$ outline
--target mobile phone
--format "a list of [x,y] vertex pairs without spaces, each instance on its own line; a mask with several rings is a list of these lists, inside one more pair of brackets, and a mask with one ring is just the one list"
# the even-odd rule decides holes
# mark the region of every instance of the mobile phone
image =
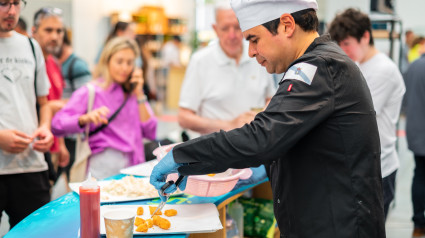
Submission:
[[127,80],[122,86],[125,93],[131,93],[136,87],[137,86],[137,82],[131,82],[131,79],[134,71],[132,71],[129,76]]

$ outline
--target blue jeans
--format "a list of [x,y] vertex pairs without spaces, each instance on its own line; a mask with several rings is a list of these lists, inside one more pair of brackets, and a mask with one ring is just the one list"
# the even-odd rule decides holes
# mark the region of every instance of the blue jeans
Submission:
[[384,210],[385,220],[386,220],[388,213],[389,207],[394,198],[395,192],[395,186],[396,176],[397,170],[382,179],[383,194],[384,202]]
[[424,214],[425,210],[425,156],[420,156],[415,154],[414,159],[415,157],[415,162],[416,166],[414,170],[414,175],[413,179],[411,193],[412,191],[413,214],[412,220],[413,220],[415,227],[420,227],[425,228],[425,218]]

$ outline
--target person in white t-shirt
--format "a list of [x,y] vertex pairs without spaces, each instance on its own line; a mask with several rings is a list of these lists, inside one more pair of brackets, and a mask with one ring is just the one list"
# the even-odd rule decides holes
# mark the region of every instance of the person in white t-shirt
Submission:
[[[50,85],[46,72],[44,58],[40,47],[36,41],[14,31],[21,11],[25,6],[26,2],[24,0],[0,2],[0,117],[0,217],[4,210],[8,215],[10,226],[14,226],[24,218],[46,203],[50,201],[50,186],[47,171],[48,167],[42,152],[48,152],[53,142],[53,136],[50,130],[50,122],[51,116],[47,107],[47,96]],[[39,116],[41,120],[37,120],[36,101],[40,104]]]
[[[266,106],[276,91],[273,76],[258,64],[255,59],[250,58],[248,54],[248,44],[244,44],[242,32],[236,16],[229,3],[216,5],[215,12],[216,23],[212,26],[217,34],[218,40],[203,48],[193,55],[187,68],[180,94],[178,120],[181,127],[203,134],[207,134],[221,130],[230,130],[241,127],[253,120],[256,114]],[[264,166],[252,168],[253,174],[249,180],[239,180],[235,188],[248,184],[256,183],[266,178]]]
[[399,166],[399,161],[396,149],[396,126],[399,118],[402,101],[405,90],[404,82],[401,74],[398,68],[390,58],[376,49],[371,32],[371,23],[369,18],[366,14],[354,9],[347,9],[333,20],[330,26],[329,32],[331,36],[340,46],[351,59],[359,64],[359,67],[364,76],[370,90],[376,114],[381,146],[381,170],[383,181],[384,207],[385,217],[387,217],[389,206],[394,197],[396,172]]
[[181,67],[179,48],[181,43],[181,38],[178,36],[173,36],[172,40],[167,41],[162,48],[161,53],[161,58],[163,67],[168,70],[171,67]]
[[218,37],[218,42],[214,42],[194,54],[189,63],[181,90],[179,104],[178,121],[181,127],[203,134],[207,134],[221,130],[229,130],[240,127],[252,121],[257,113],[251,110],[257,108],[263,108],[274,94],[275,90],[273,79],[254,59],[249,58],[247,45],[243,45],[243,36],[236,16],[229,4],[219,4],[215,10],[216,22],[213,27]]

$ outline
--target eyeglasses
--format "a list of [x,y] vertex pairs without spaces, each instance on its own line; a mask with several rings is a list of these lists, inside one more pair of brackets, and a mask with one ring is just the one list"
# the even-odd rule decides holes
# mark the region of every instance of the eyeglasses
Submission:
[[18,10],[22,10],[24,9],[26,5],[26,1],[24,0],[16,1],[16,0],[11,2],[2,0],[0,0],[0,12],[7,12],[11,9],[12,5]]

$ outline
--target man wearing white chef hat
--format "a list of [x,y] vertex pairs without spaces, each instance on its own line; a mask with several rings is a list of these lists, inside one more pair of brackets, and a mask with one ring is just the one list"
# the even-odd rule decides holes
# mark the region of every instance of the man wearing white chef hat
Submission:
[[[229,168],[239,168],[254,167],[262,164],[266,165],[272,186],[275,217],[281,232],[281,237],[314,238],[381,238],[385,237],[380,164],[380,145],[375,113],[370,93],[364,78],[355,63],[331,40],[329,35],[319,36],[317,32],[318,20],[316,15],[317,3],[312,0],[250,0],[232,0],[231,4],[239,20],[244,36],[249,42],[249,55],[254,58],[271,73],[286,73],[279,84],[279,88],[265,111],[259,113],[251,123],[230,131],[213,133],[179,145],[173,148],[152,171],[151,182],[158,190],[164,185],[166,177],[169,173],[177,172],[182,175],[190,175],[222,172]],[[171,186],[166,192],[174,191],[176,186]],[[180,186],[183,190],[186,185],[184,181]]]

